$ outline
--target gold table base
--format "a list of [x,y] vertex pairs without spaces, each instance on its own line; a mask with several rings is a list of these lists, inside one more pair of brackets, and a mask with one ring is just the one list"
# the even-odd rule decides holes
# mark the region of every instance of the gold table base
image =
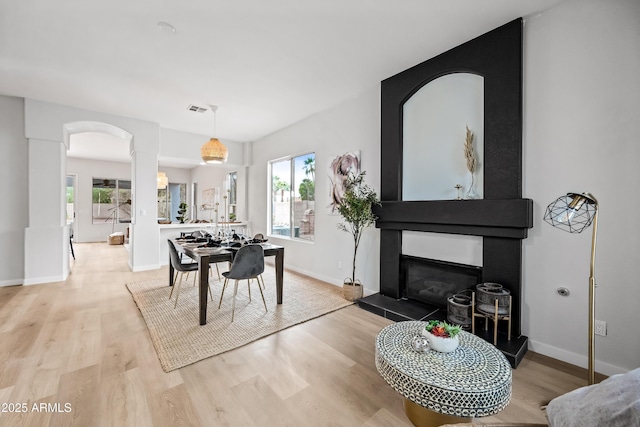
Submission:
[[438,413],[425,408],[413,402],[408,399],[404,399],[403,408],[404,406],[405,413],[414,426],[419,427],[437,427],[444,424],[467,423],[471,422],[471,418],[464,418]]

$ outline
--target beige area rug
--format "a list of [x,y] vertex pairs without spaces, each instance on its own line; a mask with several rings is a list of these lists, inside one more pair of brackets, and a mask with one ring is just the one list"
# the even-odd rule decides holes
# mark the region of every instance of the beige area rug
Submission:
[[268,312],[266,312],[256,282],[251,283],[251,303],[248,297],[246,280],[239,283],[234,322],[231,321],[233,294],[233,281],[229,281],[220,310],[218,306],[223,284],[215,278],[211,280],[214,301],[209,300],[206,325],[199,326],[198,288],[193,286],[193,281],[183,282],[177,308],[173,309],[175,295],[169,300],[168,278],[128,283],[127,286],[145,321],[162,367],[166,373],[206,358],[228,351],[287,328],[352,304],[343,297],[342,288],[287,271],[284,275],[283,305],[276,304],[275,275],[273,267],[267,265],[263,276],[265,283],[264,291]]

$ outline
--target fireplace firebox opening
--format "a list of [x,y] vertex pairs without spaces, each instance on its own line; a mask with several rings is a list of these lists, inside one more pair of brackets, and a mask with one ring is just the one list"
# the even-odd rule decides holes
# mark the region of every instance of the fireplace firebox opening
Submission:
[[445,261],[406,255],[401,256],[401,291],[404,298],[417,301],[434,307],[443,309],[447,307],[447,299],[455,294],[473,290],[477,284],[482,283],[482,267],[468,265]]

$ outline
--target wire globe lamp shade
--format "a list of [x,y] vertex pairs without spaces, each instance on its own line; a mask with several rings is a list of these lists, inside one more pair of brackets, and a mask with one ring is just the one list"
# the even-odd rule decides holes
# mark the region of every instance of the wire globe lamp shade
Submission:
[[595,198],[591,194],[587,193],[578,194],[576,193],[569,193],[560,197],[548,205],[543,220],[555,227],[559,228],[571,233],[580,233],[585,229],[591,225],[598,208],[598,204]]
[[228,149],[216,138],[212,138],[201,147],[201,157],[205,163],[215,164],[219,164],[227,162],[228,153]]

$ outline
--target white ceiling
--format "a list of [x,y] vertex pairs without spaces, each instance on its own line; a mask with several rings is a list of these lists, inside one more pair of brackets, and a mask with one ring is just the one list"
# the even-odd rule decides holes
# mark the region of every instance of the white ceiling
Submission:
[[[549,8],[563,0],[315,0],[196,0],[174,1],[144,0],[57,0],[0,0],[0,94],[24,97],[159,123],[160,127],[207,135],[213,132],[213,114],[188,112],[188,105],[218,104],[217,137],[238,141],[252,141],[340,103],[376,86],[382,80],[520,16],[527,16]],[[161,31],[158,22],[168,22],[176,28],[175,33]]]
[[99,159],[108,161],[123,162],[131,162],[129,143],[123,139],[109,134],[98,132],[84,132],[70,135],[70,147],[66,154],[70,157],[89,159]]

